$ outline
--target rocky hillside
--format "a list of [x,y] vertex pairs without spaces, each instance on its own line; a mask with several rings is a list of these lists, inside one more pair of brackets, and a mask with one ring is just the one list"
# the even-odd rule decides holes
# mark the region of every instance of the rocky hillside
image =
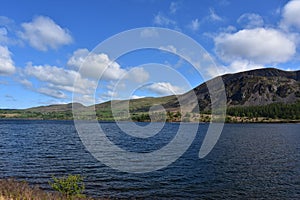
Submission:
[[244,106],[248,106],[265,105],[273,103],[293,103],[300,99],[300,70],[291,72],[270,68],[268,69],[263,69],[255,70],[233,74],[229,74],[222,76],[225,85],[227,98],[227,104],[230,106],[240,105]]
[[[272,68],[268,68],[264,69],[260,69],[248,71],[232,74],[228,74],[221,76],[223,80],[225,88],[227,100],[227,107],[242,106],[259,106],[266,105],[274,103],[284,103],[288,104],[297,102],[300,98],[300,70],[296,71],[283,71],[278,69]],[[209,109],[210,105],[210,96],[207,88],[205,82],[197,87],[193,90],[197,96],[199,104],[200,110]],[[178,102],[174,99],[173,102],[169,102],[165,105],[169,108],[173,108],[178,106]],[[182,95],[182,97],[187,99],[191,92],[191,91],[187,93]]]

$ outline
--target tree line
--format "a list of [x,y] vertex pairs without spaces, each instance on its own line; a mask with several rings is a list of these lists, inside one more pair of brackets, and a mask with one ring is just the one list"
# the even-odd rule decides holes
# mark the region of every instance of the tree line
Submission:
[[232,107],[227,109],[227,115],[241,117],[250,117],[248,118],[262,117],[274,119],[284,119],[299,120],[300,118],[300,101],[297,102],[292,104],[276,103],[260,106],[244,106]]

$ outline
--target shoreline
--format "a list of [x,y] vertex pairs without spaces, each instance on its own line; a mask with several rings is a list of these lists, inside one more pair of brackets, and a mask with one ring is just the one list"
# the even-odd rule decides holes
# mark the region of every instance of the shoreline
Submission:
[[[296,124],[300,123],[300,120],[286,119],[266,119],[258,121],[252,121],[248,119],[243,119],[245,120],[229,121],[224,120],[224,124]],[[32,118],[0,118],[0,121],[73,121],[76,119],[52,119]],[[175,120],[177,121],[153,121],[152,123],[181,123],[181,122],[186,123],[197,123],[201,124],[212,123],[218,123],[218,121],[210,122],[212,121],[199,121],[195,120],[191,121],[181,121]],[[141,121],[117,120],[104,120],[98,119],[97,121],[100,123],[115,123],[116,121],[125,123],[127,122],[131,122],[140,123],[138,122],[145,123],[151,123],[151,121]],[[89,121],[93,121],[95,120],[87,119],[78,119],[76,120]]]
[[25,180],[21,180],[13,178],[0,178],[0,200],[10,200],[29,199],[42,200],[46,199],[49,200],[71,200],[69,199],[76,200],[107,200],[108,198],[98,198],[88,196],[84,194],[85,195],[81,197],[71,196],[67,196],[59,192],[55,191],[48,191],[43,189],[37,184],[31,184]]

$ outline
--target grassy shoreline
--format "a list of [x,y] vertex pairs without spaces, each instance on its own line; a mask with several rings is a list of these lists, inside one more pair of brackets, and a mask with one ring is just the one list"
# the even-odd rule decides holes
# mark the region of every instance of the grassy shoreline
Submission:
[[83,198],[75,197],[69,198],[57,192],[53,191],[45,191],[39,188],[39,186],[35,185],[36,186],[29,185],[29,183],[25,181],[22,181],[11,178],[7,178],[9,179],[0,179],[0,200],[32,200],[103,200],[107,198],[97,198],[97,199],[89,197],[81,197]]
[[[280,119],[282,118],[273,119],[261,117],[257,118],[240,117],[232,116],[227,116],[224,123],[228,124],[243,123],[267,123],[291,123],[295,124],[296,123],[300,123],[300,120],[288,119]],[[53,119],[33,118],[0,118],[0,122],[2,120],[17,120],[15,121],[22,120],[29,120],[27,121],[42,120],[61,121],[72,121],[75,119]],[[206,118],[208,119],[202,120],[193,119],[189,121],[180,120],[158,121],[154,121],[157,122],[176,123],[182,122],[193,123],[210,123],[211,118]],[[108,119],[102,120],[103,119],[98,119],[99,122],[114,122],[119,120]],[[150,120],[146,120],[142,121],[132,120],[134,122],[151,122]],[[132,122],[129,120],[121,120],[119,121],[128,122]],[[86,120],[89,121],[89,119]]]
[[4,199],[7,200],[28,199],[44,200],[42,199],[57,200],[64,200],[63,196],[57,193],[53,192],[46,192],[42,190],[37,186],[30,186],[27,182],[23,181],[18,181],[14,179],[0,179],[0,200]]
[[[96,110],[83,110],[73,116],[72,110],[21,110],[10,110],[0,109],[0,119],[46,120],[72,120],[75,118],[79,120],[93,120],[113,122],[114,121],[156,122],[206,122],[210,122],[212,117],[215,119],[221,117],[215,116],[211,116],[211,110],[201,110],[201,112],[195,112],[179,110],[174,108],[166,111],[160,110],[149,112],[149,105],[140,108],[136,105],[131,107],[130,112],[125,111],[120,108],[113,113],[107,104],[106,107],[96,108]],[[242,106],[228,107],[226,110],[226,118],[225,122],[234,123],[300,123],[300,100],[292,104],[274,103],[266,105],[256,106]],[[52,107],[50,105],[46,108]]]

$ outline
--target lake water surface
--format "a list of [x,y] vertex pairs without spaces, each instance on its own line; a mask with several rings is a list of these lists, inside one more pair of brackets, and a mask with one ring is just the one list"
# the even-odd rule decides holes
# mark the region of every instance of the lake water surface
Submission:
[[[72,121],[0,120],[0,178],[13,177],[22,180],[26,180],[32,184],[38,184],[45,189],[50,189],[48,183],[52,175],[59,176],[71,174],[80,174],[85,177],[86,193],[91,196],[100,197],[156,199],[300,199],[300,124],[226,124],[218,142],[210,154],[201,160],[197,157],[204,136],[209,124],[200,124],[196,138],[188,150],[175,162],[163,169],[149,173],[133,174],[117,171],[106,166],[94,158],[83,146]],[[110,140],[128,151],[145,152],[150,152],[165,146],[173,137],[180,124],[174,123],[166,124],[160,133],[148,139],[136,139],[121,132],[115,123],[101,123],[102,126]]]

